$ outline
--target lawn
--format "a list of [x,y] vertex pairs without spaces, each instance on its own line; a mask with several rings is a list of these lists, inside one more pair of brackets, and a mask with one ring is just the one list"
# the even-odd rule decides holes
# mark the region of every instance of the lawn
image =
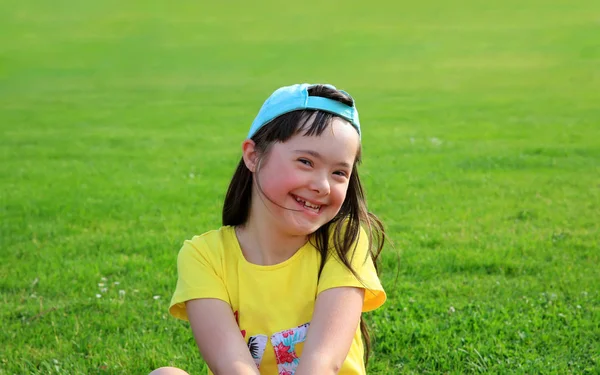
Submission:
[[240,145],[262,101],[278,86],[300,82],[329,82],[354,94],[362,117],[364,162],[361,169],[371,209],[385,221],[390,241],[384,252],[382,280],[389,296],[386,306],[367,316],[375,339],[369,374],[550,373],[600,374],[600,3],[594,0],[480,2],[476,1],[364,2],[224,2],[62,1],[10,0],[0,5],[0,300],[0,374],[144,374],[161,365],[175,365],[198,375],[205,370],[187,324],[170,317],[166,310],[176,282],[176,255],[184,240],[220,225],[222,198],[240,154]]

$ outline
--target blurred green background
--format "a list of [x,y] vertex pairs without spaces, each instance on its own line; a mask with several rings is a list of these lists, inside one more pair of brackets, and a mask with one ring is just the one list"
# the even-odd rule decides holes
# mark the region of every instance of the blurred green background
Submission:
[[353,94],[362,116],[364,161],[361,172],[366,185],[370,208],[385,221],[391,242],[383,255],[383,281],[389,295],[387,305],[368,316],[375,340],[369,374],[557,373],[600,373],[599,225],[600,221],[600,7],[599,1],[512,1],[496,2],[427,0],[418,2],[260,2],[26,1],[0,3],[0,176],[1,204],[0,295],[1,301],[0,374],[143,374],[163,364],[181,367],[194,374],[205,370],[187,324],[168,317],[167,306],[176,281],[176,255],[184,239],[219,226],[221,202],[241,151],[239,147],[260,105],[276,87],[299,82],[329,82]]

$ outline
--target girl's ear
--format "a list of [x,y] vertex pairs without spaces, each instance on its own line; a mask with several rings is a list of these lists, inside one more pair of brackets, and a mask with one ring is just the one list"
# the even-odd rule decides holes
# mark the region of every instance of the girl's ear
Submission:
[[253,173],[256,171],[256,167],[258,163],[258,153],[256,149],[256,146],[254,141],[250,139],[246,139],[242,144],[242,149],[243,153],[242,157],[247,168]]

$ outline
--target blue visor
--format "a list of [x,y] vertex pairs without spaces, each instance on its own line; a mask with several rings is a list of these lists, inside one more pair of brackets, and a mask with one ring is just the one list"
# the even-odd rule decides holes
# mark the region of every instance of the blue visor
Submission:
[[[349,106],[335,100],[330,99],[317,96],[309,96],[308,89],[316,85],[308,84],[294,84],[296,85],[282,87],[276,90],[264,103],[253,122],[249,132],[247,138],[253,137],[259,129],[277,117],[292,111],[310,109],[328,112],[343,118],[351,123],[357,130],[360,136],[360,125],[358,112],[355,106]],[[336,89],[334,86],[328,85],[326,86]]]

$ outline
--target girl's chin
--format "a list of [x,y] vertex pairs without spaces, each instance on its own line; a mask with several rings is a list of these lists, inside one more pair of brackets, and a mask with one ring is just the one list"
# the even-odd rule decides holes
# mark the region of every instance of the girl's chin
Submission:
[[315,232],[322,226],[327,222],[321,222],[321,220],[317,221],[319,222],[297,222],[290,226],[290,230],[291,229],[296,233],[304,235],[309,235]]

